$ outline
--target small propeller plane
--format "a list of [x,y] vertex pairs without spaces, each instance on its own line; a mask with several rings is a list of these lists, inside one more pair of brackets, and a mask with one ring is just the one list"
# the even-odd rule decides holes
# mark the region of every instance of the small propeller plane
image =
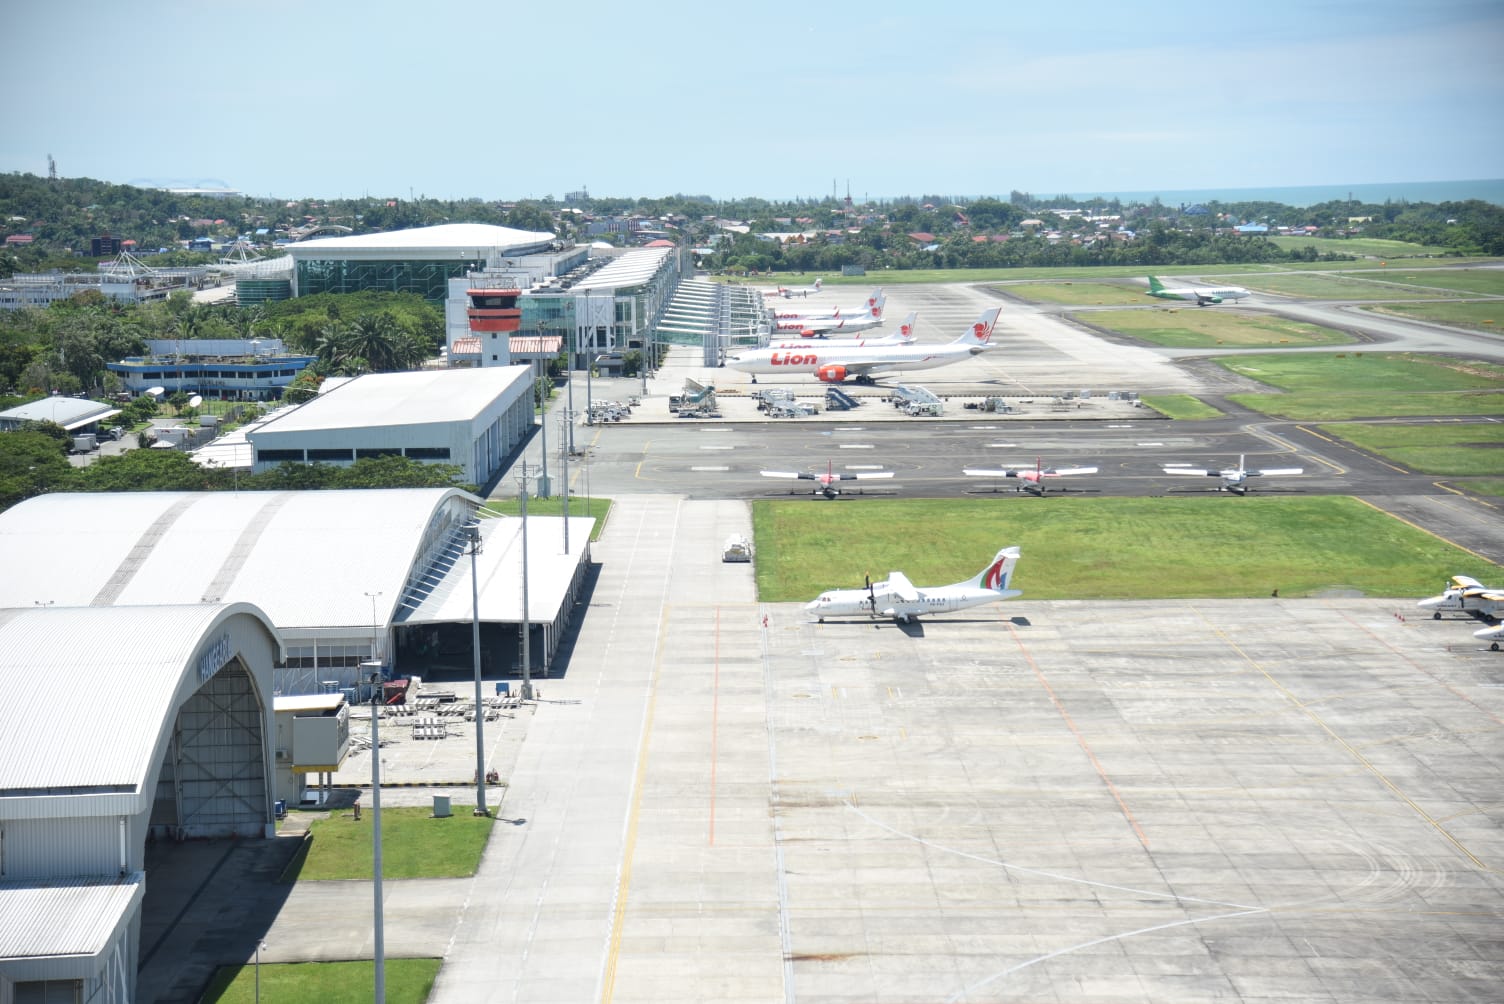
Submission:
[[1461,574],[1448,578],[1442,594],[1419,601],[1417,607],[1433,611],[1433,619],[1441,620],[1443,611],[1458,611],[1492,624],[1499,613],[1504,611],[1504,589],[1485,587],[1476,579]]
[[862,589],[841,589],[825,591],[804,607],[822,624],[826,617],[859,616],[891,618],[905,625],[920,616],[955,611],[1020,596],[1020,590],[1007,587],[1021,554],[1020,547],[1012,546],[1000,550],[989,565],[971,579],[950,585],[933,587],[915,587],[901,571],[891,571],[887,580],[873,583],[869,578]]
[[789,288],[778,285],[776,295],[783,298],[806,297],[812,293],[818,294],[822,291],[823,283],[823,278],[816,278],[812,286],[807,287]]
[[1298,475],[1303,473],[1303,468],[1274,468],[1250,470],[1246,468],[1244,455],[1240,455],[1237,467],[1218,470],[1201,469],[1178,466],[1164,466],[1165,474],[1198,476],[1219,477],[1224,480],[1217,490],[1245,496],[1252,488],[1247,479],[1262,476],[1275,476]]
[[1016,490],[1022,493],[1026,492],[1037,497],[1043,497],[1048,489],[1044,479],[1065,476],[1097,473],[1098,467],[1042,468],[1042,461],[1037,458],[1035,468],[1014,468],[988,469],[968,468],[963,471],[968,477],[1013,478],[1020,479],[1021,483]]
[[1497,624],[1474,631],[1474,637],[1490,642],[1490,650],[1499,651],[1501,647],[1501,641],[1504,641],[1504,624]]
[[867,471],[852,473],[833,471],[833,462],[828,462],[827,472],[823,474],[807,472],[760,471],[762,476],[776,478],[810,480],[817,482],[817,486],[810,490],[810,494],[819,495],[827,499],[833,499],[844,493],[838,486],[841,481],[858,480],[892,479],[895,473],[891,471]]

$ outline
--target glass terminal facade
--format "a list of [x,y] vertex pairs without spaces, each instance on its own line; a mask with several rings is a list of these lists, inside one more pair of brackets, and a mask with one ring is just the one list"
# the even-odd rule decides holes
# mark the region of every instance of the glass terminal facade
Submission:
[[448,279],[484,269],[485,258],[457,258],[452,260],[361,260],[327,259],[299,260],[296,266],[296,284],[299,297],[323,293],[353,293],[369,290],[415,293],[434,303],[443,304],[448,294]]

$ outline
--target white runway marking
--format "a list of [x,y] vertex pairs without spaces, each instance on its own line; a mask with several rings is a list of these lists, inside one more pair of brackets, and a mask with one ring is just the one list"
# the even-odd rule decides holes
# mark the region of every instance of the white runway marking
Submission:
[[988,443],[990,444],[985,444],[987,448],[1016,448],[1016,443]]
[[839,449],[873,449],[875,448],[874,444],[840,444]]
[[883,465],[871,464],[853,464],[844,466],[846,470],[881,470]]
[[733,450],[735,447],[727,445],[726,446],[718,445],[702,445],[699,449],[710,451],[726,451]]
[[690,471],[697,472],[726,472],[731,469],[727,466],[692,466]]

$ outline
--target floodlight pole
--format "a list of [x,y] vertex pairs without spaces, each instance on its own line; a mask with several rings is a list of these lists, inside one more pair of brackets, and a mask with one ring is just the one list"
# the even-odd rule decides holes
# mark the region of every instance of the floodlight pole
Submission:
[[478,518],[466,526],[472,578],[472,638],[475,699],[476,751],[476,805],[473,812],[474,816],[488,816],[485,763],[484,726],[484,714],[478,597],[477,557],[481,549],[480,525]]
[[544,377],[540,378],[535,375],[533,383],[533,400],[536,401],[540,379],[544,387],[543,400],[540,409],[540,450],[542,459],[541,472],[539,479],[539,492],[540,498],[550,497],[551,491],[548,475],[547,461],[548,455],[546,434],[547,420],[548,386],[545,363],[543,369]]
[[[570,553],[569,536],[569,508],[570,486],[568,472],[568,459],[569,453],[561,439],[561,457],[563,488],[562,504],[563,518],[563,534],[564,552],[566,556]],[[574,414],[572,409],[566,408],[560,422],[567,428],[572,429]]]
[[384,943],[384,922],[382,876],[383,869],[380,800],[380,758],[379,719],[381,714],[382,676],[379,670],[371,673],[370,679],[373,687],[372,722],[371,728],[372,744],[372,794],[374,925],[374,1004],[385,1004]]
[[519,496],[520,500],[522,561],[522,603],[521,648],[523,681],[520,694],[521,700],[528,701],[534,700],[530,674],[530,631],[528,595],[527,512],[528,483],[532,473],[529,464],[522,462],[518,467]]

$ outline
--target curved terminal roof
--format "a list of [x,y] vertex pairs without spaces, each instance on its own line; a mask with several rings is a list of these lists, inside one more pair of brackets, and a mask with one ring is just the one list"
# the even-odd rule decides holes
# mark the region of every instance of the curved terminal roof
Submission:
[[215,603],[223,599],[255,603],[281,631],[373,625],[371,592],[379,592],[374,618],[387,624],[422,549],[445,525],[468,518],[477,500],[458,489],[429,488],[362,491],[56,494],[29,499],[0,515],[0,608],[132,606]]
[[651,279],[658,272],[666,258],[673,253],[674,248],[639,249],[626,252],[573,286],[572,290],[576,292],[596,290],[606,290],[643,284]]
[[355,255],[371,258],[373,252],[399,254],[404,257],[439,255],[453,258],[458,252],[470,252],[481,258],[489,251],[504,253],[520,252],[553,241],[556,236],[550,232],[527,231],[488,224],[458,223],[419,228],[310,240],[286,246],[287,253],[295,259],[314,259]]

